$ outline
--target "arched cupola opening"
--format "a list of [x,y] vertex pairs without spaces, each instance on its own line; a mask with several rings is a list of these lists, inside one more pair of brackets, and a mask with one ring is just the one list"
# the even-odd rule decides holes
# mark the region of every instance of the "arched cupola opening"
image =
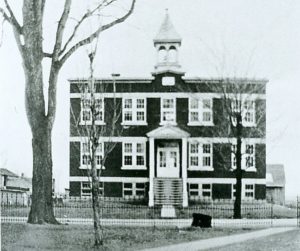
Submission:
[[160,46],[158,50],[158,63],[162,63],[167,61],[167,51],[165,46]]
[[168,54],[169,58],[169,62],[177,62],[177,53],[178,53],[176,48],[175,46],[171,46],[169,49]]

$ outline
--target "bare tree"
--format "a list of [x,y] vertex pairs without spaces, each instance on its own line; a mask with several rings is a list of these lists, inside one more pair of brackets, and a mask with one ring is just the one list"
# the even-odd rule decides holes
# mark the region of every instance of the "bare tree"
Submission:
[[[104,196],[101,192],[101,185],[100,178],[105,165],[105,161],[116,145],[117,144],[109,139],[114,136],[121,136],[123,128],[117,123],[121,115],[121,103],[113,95],[112,102],[105,102],[103,95],[107,88],[107,84],[100,81],[96,81],[93,74],[94,70],[93,64],[95,55],[97,50],[97,45],[89,55],[90,67],[90,78],[85,82],[80,81],[77,86],[81,94],[80,102],[81,104],[81,110],[79,113],[75,111],[72,106],[70,107],[71,111],[72,121],[71,125],[76,131],[81,138],[81,145],[80,150],[83,155],[83,163],[80,164],[85,166],[87,175],[92,196],[93,219],[94,225],[95,246],[99,246],[103,244],[103,230],[100,221],[100,212],[101,196]],[[116,93],[116,85],[115,80],[116,74],[112,74],[113,79],[112,84],[113,93]],[[107,111],[105,121],[104,123],[104,116],[105,110]],[[98,122],[101,122],[100,126]],[[103,140],[104,136],[106,140]]]
[[234,218],[241,218],[242,194],[242,181],[245,171],[255,168],[255,153],[254,146],[250,144],[247,144],[247,139],[253,137],[253,136],[265,138],[265,113],[266,115],[265,105],[257,107],[259,102],[261,99],[260,95],[265,93],[265,80],[243,79],[222,79],[220,87],[222,94],[223,114],[227,119],[227,123],[228,127],[224,126],[223,128],[228,135],[233,138],[235,142],[232,144],[231,153],[233,156],[230,167],[235,173],[236,182],[235,187]]
[[[25,101],[27,117],[32,133],[33,165],[33,180],[32,203],[29,215],[28,222],[41,224],[45,222],[54,224],[58,223],[54,217],[52,195],[52,146],[51,139],[53,124],[55,119],[57,83],[58,75],[65,62],[81,47],[91,43],[102,32],[124,21],[132,14],[135,4],[135,0],[132,0],[130,8],[121,16],[106,24],[99,24],[89,35],[82,39],[75,39],[82,28],[84,23],[107,7],[111,5],[118,0],[99,0],[94,8],[86,11],[72,28],[73,30],[69,36],[64,38],[66,28],[70,15],[72,0],[65,0],[63,9],[56,29],[56,33],[53,50],[49,52],[44,51],[43,44],[43,22],[46,0],[23,0],[22,13],[22,23],[18,20],[8,1],[4,0],[4,7],[0,8],[0,12],[4,20],[11,25],[18,48],[21,55],[25,77]],[[45,84],[43,80],[44,69],[42,63],[44,59],[50,60],[50,72],[48,78],[48,93],[43,92]],[[48,97],[47,105],[45,99],[46,94]]]

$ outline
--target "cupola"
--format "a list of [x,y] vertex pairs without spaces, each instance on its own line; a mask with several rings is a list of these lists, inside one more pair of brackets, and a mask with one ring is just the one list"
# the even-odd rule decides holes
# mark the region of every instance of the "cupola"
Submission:
[[179,47],[180,49],[182,39],[181,38],[175,29],[171,21],[167,9],[166,11],[165,18],[156,36],[153,41],[156,49],[157,57],[154,74],[166,72],[172,72],[182,74],[181,70],[181,66],[178,61]]

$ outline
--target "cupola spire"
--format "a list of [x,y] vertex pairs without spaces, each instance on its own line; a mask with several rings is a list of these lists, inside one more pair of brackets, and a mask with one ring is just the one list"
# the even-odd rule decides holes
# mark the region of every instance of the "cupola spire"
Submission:
[[167,8],[166,10],[165,17],[162,23],[158,32],[153,41],[156,49],[157,55],[157,61],[155,67],[155,73],[157,73],[169,71],[181,73],[181,67],[178,62],[178,54],[182,39],[175,29],[172,23]]

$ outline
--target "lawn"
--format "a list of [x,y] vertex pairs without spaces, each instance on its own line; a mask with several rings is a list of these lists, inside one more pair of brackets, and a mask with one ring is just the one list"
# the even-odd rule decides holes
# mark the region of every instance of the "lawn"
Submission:
[[228,251],[226,250],[235,251],[254,251],[252,250],[259,251],[295,251],[300,250],[300,229],[295,230],[270,236],[247,241],[240,243],[232,245],[228,245],[220,248],[209,249],[212,251],[214,250],[223,251]]
[[[93,230],[92,226],[71,225],[57,225],[59,226],[45,225],[15,224],[3,223],[1,226],[1,235],[2,245],[1,250],[73,250],[89,250],[93,249]],[[152,247],[195,240],[204,239],[227,235],[249,232],[251,230],[245,229],[211,229],[189,228],[184,229],[166,228],[127,227],[104,227],[105,243],[99,250],[111,251],[126,250],[137,250]]]

